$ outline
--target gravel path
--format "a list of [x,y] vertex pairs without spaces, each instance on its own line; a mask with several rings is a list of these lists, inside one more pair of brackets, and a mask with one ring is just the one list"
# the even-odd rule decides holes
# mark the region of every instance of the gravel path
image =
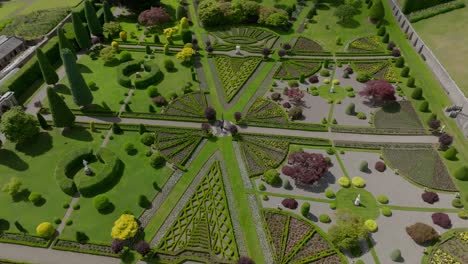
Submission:
[[242,154],[241,154],[239,145],[237,142],[233,141],[233,148],[235,153],[236,159],[242,179],[243,183],[245,189],[250,190],[253,188],[252,185],[252,183],[249,176],[248,175],[246,167],[244,162],[242,158]]
[[255,194],[249,194],[248,196],[249,204],[252,215],[252,217],[255,223],[257,223],[255,227],[256,229],[260,244],[260,245],[262,249],[265,261],[265,263],[274,263],[273,260],[273,255],[268,241],[266,232],[264,228],[263,228],[261,211]]

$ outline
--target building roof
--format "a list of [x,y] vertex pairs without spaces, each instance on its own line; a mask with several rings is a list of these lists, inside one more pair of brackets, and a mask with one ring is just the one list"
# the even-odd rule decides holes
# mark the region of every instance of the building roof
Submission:
[[12,37],[0,36],[0,59],[2,59],[13,51],[17,48],[23,44],[23,42],[21,39],[14,37]]

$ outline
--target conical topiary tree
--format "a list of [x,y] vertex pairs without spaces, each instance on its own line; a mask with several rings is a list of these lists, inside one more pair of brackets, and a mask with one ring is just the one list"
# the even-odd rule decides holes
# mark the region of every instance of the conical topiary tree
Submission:
[[91,1],[87,0],[85,2],[85,15],[87,22],[89,30],[93,35],[97,36],[101,36],[103,33],[103,29],[101,24],[98,18],[97,17],[96,12],[93,5]]
[[58,27],[60,28],[57,29],[57,33],[59,44],[59,50],[65,49],[69,49],[74,55],[76,57],[75,51],[73,46],[70,42],[66,37],[63,28]]
[[385,13],[384,12],[384,7],[381,1],[382,0],[375,0],[369,12],[369,16],[372,20],[377,21],[378,21],[384,18]]
[[71,111],[62,98],[55,92],[53,88],[49,87],[47,90],[47,95],[49,103],[50,110],[55,127],[73,127],[75,120],[75,115]]
[[89,49],[91,46],[91,42],[90,37],[85,27],[84,26],[82,21],[78,13],[74,12],[72,12],[72,18],[73,28],[75,33],[75,37],[77,41],[77,42],[81,49]]
[[78,68],[78,67],[72,53],[69,49],[65,49],[61,50],[61,56],[62,56],[66,74],[68,78],[69,83],[74,102],[79,106],[83,106],[91,104],[93,100],[93,96],[82,75]]
[[47,122],[43,116],[38,112],[36,115],[38,121],[40,126],[41,126],[41,128],[45,130],[49,128],[49,124],[48,126]]
[[111,10],[109,3],[107,1],[103,1],[103,6],[102,6],[104,14],[104,22],[107,23],[108,23],[114,20],[114,17]]
[[36,49],[36,54],[39,65],[43,78],[46,83],[50,85],[54,85],[59,81],[59,77],[50,63],[48,59],[44,54],[40,48]]

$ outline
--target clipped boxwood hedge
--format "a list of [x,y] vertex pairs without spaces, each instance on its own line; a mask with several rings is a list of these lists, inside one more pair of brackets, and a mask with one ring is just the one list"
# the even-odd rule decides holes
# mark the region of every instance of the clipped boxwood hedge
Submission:
[[117,82],[121,85],[125,87],[130,88],[132,85],[131,80],[129,76],[130,75],[142,69],[141,68],[140,64],[142,62],[133,60],[120,64],[117,68]]
[[150,85],[160,82],[163,78],[163,74],[160,69],[158,65],[154,63],[145,61],[144,65],[143,63],[144,68],[147,73],[146,75],[139,78],[135,80],[135,88],[140,89],[144,89],[148,87]]
[[80,148],[67,153],[66,153],[64,157],[59,161],[55,169],[54,175],[57,183],[63,192],[71,196],[72,196],[77,192],[77,188],[73,179],[73,175],[69,175],[69,173],[79,166],[82,166],[83,159],[89,160],[92,156],[93,152],[92,148]]

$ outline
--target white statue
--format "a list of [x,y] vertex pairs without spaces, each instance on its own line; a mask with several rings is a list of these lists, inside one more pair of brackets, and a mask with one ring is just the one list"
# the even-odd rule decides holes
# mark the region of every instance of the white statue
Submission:
[[443,132],[446,126],[444,124],[440,129],[440,133],[444,133]]
[[356,199],[355,198],[354,205],[356,206],[360,206],[360,195],[359,193]]
[[334,93],[334,84],[333,81],[329,92],[332,93]]
[[237,45],[236,48],[236,53],[237,55],[241,55],[240,46],[241,45]]
[[88,175],[88,176],[93,174],[92,170],[88,167],[88,162],[85,160],[83,160],[84,170],[86,175]]

